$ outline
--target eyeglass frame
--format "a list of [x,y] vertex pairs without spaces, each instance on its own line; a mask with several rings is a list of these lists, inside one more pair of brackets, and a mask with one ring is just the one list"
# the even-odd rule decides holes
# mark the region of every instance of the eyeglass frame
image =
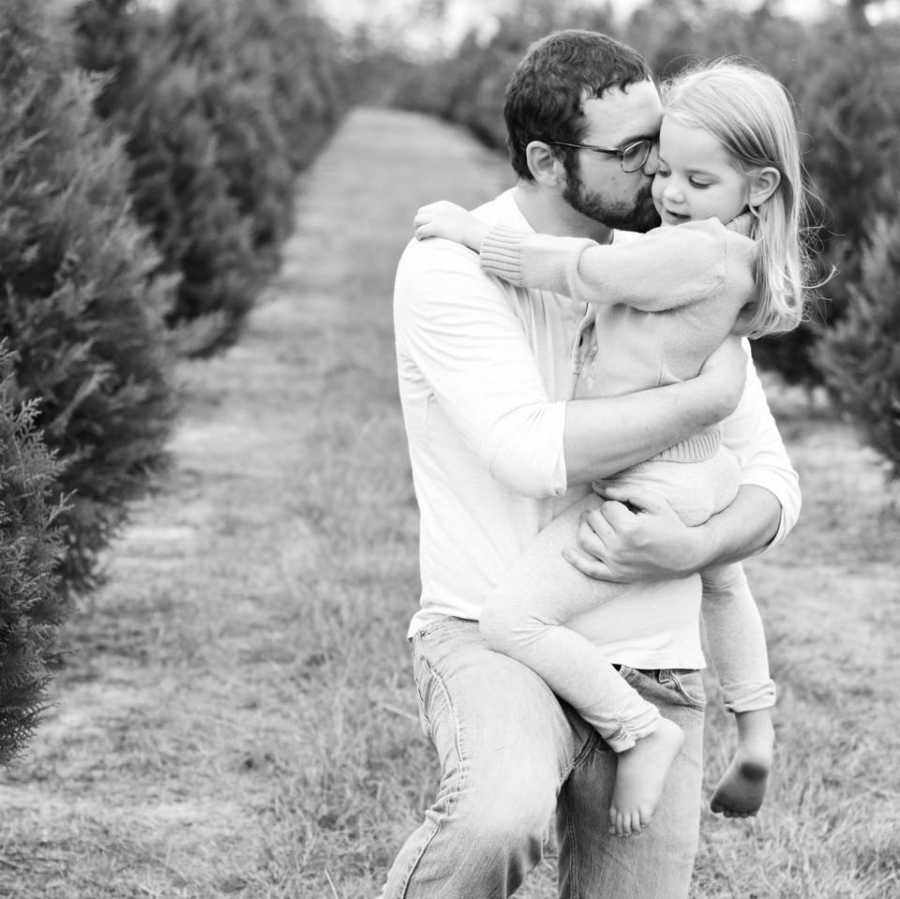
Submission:
[[[542,142],[555,146],[560,146],[577,149],[585,149],[617,157],[624,173],[633,173],[641,170],[649,159],[656,141],[651,138],[643,137],[633,141],[621,148],[606,148],[591,144],[576,143],[546,139]],[[644,142],[647,148],[642,160],[634,169],[626,170],[624,166],[624,155],[631,147]]]

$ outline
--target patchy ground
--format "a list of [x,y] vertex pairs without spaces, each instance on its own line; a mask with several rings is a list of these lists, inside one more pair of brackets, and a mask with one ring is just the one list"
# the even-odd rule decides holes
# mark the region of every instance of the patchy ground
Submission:
[[[394,267],[418,204],[445,196],[472,205],[510,183],[506,167],[460,132],[430,120],[390,111],[356,111],[301,184],[297,233],[285,249],[284,269],[263,297],[238,345],[223,356],[181,367],[185,409],[172,442],[173,468],[154,496],[135,506],[132,524],[108,554],[108,585],[85,601],[66,629],[67,664],[55,681],[55,705],[25,758],[0,778],[0,894],[25,899],[240,896],[256,899],[374,898],[384,870],[433,791],[435,771],[430,748],[418,729],[403,632],[416,597],[416,518],[394,380],[389,298]],[[782,693],[778,722],[780,776],[762,817],[749,825],[707,819],[696,881],[696,897],[885,899],[900,893],[900,777],[890,761],[898,757],[897,716],[900,513],[873,454],[861,448],[849,429],[776,385],[771,393],[806,490],[804,519],[786,546],[750,564]],[[730,732],[713,707],[708,742],[710,783],[726,757]],[[554,897],[552,846],[548,858],[520,893],[527,899]]]

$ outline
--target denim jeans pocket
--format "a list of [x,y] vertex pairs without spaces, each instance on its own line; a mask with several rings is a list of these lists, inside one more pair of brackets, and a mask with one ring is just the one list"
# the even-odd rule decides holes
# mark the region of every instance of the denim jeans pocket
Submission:
[[427,623],[414,634],[414,638],[425,639],[436,635],[445,630],[456,626],[460,623],[461,619],[449,616],[441,616]]
[[413,674],[416,692],[419,723],[425,737],[431,740],[431,731],[430,724],[427,714],[427,702],[431,673],[430,666],[420,654],[413,651]]
[[676,694],[682,700],[681,704],[703,711],[706,706],[706,699],[702,675],[700,671],[692,669],[660,669],[658,673],[658,683]]

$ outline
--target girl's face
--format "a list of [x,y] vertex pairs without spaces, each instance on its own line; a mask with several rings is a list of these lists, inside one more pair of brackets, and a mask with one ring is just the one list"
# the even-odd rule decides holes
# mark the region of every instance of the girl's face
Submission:
[[664,117],[659,136],[659,162],[652,186],[652,194],[655,206],[664,224],[671,225],[714,217],[726,224],[747,207],[750,179],[734,167],[728,154],[716,138],[702,128],[682,124],[668,117]]

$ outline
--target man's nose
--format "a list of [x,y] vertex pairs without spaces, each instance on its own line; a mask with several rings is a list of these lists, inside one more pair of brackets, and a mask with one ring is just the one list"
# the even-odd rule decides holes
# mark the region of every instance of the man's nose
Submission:
[[659,162],[658,144],[654,142],[651,147],[651,149],[646,161],[642,169],[647,176],[652,176],[656,174],[658,168]]

